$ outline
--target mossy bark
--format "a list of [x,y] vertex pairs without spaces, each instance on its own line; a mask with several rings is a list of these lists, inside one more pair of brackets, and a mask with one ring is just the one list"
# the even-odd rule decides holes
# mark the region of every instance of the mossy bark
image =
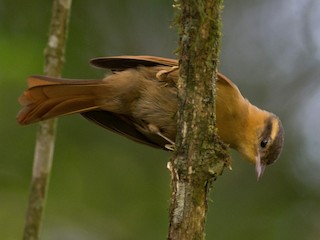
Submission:
[[[53,156],[55,137],[56,119],[40,122],[37,135],[32,177],[29,200],[23,236],[23,240],[38,240],[41,226],[42,218],[45,206],[46,197],[50,175]],[[45,75],[56,77],[60,76],[64,61],[64,56],[69,18],[71,6],[71,0],[53,0],[52,14],[48,42],[45,52],[45,58],[44,71]]]
[[216,130],[215,101],[215,85],[219,60],[221,33],[221,16],[223,0],[182,0],[174,2],[177,13],[177,23],[180,41],[178,51],[180,62],[180,77],[178,83],[179,108],[178,113],[178,128],[176,142],[176,150],[170,164],[172,193],[170,211],[170,222],[168,239],[172,240],[181,239],[204,239],[208,196],[214,180],[221,174],[228,161],[227,146],[221,142]]

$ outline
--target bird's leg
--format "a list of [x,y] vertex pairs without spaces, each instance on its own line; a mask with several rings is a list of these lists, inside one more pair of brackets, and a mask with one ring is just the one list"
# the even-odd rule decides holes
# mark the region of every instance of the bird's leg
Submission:
[[169,138],[165,136],[161,133],[159,128],[153,124],[149,123],[151,124],[148,124],[148,127],[151,132],[155,134],[156,134],[164,139],[170,143],[168,144],[167,145],[166,143],[165,148],[172,151],[175,149],[175,142],[173,141]]
[[161,81],[163,81],[167,76],[169,74],[179,69],[179,67],[178,66],[174,66],[172,67],[168,70],[161,70],[157,72],[156,77]]

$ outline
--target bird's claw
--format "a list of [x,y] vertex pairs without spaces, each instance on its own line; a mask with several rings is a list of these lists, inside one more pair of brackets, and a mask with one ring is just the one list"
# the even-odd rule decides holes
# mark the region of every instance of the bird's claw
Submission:
[[164,146],[167,150],[174,151],[175,149],[175,144],[165,144],[165,146]]

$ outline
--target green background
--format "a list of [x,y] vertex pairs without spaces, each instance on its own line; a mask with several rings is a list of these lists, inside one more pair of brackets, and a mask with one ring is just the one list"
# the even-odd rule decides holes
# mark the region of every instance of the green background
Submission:
[[[251,102],[278,115],[282,119],[286,134],[285,148],[279,161],[267,169],[264,177],[257,183],[253,168],[233,151],[233,171],[226,170],[214,185],[212,192],[206,231],[208,239],[222,240],[249,239],[272,240],[276,239],[305,240],[320,240],[320,152],[319,148],[320,122],[320,91],[319,87],[320,33],[318,29],[320,4],[318,0],[269,0],[248,0],[244,1],[226,0],[223,16],[223,40],[220,71],[232,79]],[[52,174],[41,239],[46,240],[154,239],[165,239],[168,227],[168,210],[170,195],[170,176],[166,166],[170,154],[134,143],[96,126],[77,115],[61,118],[59,122]],[[51,1],[0,0],[0,195],[0,239],[5,240],[21,239],[28,197],[37,124],[21,128],[16,122],[15,117],[19,109],[17,99],[26,86],[26,78],[32,74],[41,74],[43,66],[43,50],[46,46],[48,29],[51,13]],[[98,78],[104,76],[104,71],[92,68],[87,63],[91,57],[131,54],[136,55],[143,54],[173,57],[177,44],[177,34],[175,28],[170,27],[173,17],[172,1],[164,0],[127,1],[123,0],[95,1],[78,0],[73,2],[63,77],[75,78]]]

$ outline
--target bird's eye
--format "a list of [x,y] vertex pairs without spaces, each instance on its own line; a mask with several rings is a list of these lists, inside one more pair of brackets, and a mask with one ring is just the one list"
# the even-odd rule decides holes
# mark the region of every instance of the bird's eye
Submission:
[[268,139],[264,139],[260,142],[260,146],[263,148],[265,148],[266,147],[268,143]]

